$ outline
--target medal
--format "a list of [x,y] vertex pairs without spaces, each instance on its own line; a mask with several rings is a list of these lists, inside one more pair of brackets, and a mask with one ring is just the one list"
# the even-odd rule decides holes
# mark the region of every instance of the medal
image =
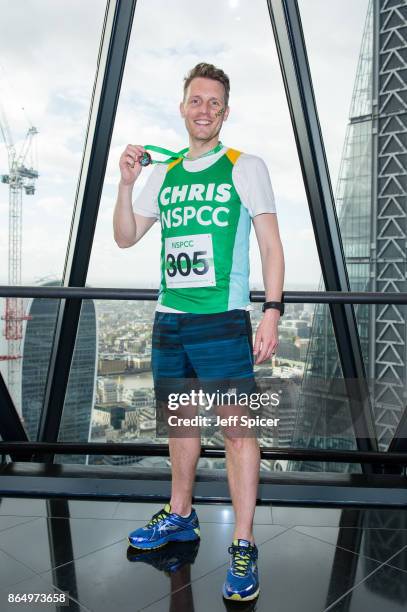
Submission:
[[144,167],[145,167],[152,163],[152,159],[150,154],[148,152],[144,152],[142,157],[140,160],[140,165]]

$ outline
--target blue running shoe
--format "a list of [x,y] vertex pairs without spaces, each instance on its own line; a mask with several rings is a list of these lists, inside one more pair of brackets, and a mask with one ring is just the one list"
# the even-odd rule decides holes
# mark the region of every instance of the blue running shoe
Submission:
[[153,516],[146,526],[140,528],[130,533],[128,537],[128,542],[132,547],[144,550],[149,550],[160,547],[171,541],[192,541],[200,538],[200,531],[198,517],[193,507],[189,516],[185,518],[177,514],[171,512],[170,504],[166,504],[164,508],[155,514]]
[[223,596],[225,599],[239,601],[249,601],[255,599],[259,593],[259,585],[257,561],[258,555],[258,550],[256,544],[252,545],[249,541],[242,539],[235,539],[227,551],[232,555],[230,568],[229,568],[223,588]]

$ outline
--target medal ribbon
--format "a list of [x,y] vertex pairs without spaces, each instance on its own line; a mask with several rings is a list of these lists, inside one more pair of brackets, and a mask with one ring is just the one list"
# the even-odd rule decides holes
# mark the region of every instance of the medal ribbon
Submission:
[[[160,153],[164,155],[170,156],[164,160],[153,160],[150,155],[145,153],[143,159],[147,157],[148,163],[155,164],[167,164],[170,162],[180,158],[189,159],[187,156],[187,152],[190,151],[188,147],[181,150],[179,152],[175,152],[171,150],[157,146],[151,145],[145,145],[144,148],[149,151]],[[193,159],[198,159],[214,154],[218,152],[223,148],[223,144],[219,141],[219,142],[214,148],[202,155]]]

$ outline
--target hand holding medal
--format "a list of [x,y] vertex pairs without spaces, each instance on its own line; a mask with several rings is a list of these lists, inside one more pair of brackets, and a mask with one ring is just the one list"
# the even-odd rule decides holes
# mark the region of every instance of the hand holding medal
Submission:
[[143,156],[145,152],[143,146],[139,145],[134,145],[128,144],[120,157],[119,164],[121,175],[121,184],[127,186],[132,186],[137,179],[142,169],[142,165],[140,164],[140,160]]

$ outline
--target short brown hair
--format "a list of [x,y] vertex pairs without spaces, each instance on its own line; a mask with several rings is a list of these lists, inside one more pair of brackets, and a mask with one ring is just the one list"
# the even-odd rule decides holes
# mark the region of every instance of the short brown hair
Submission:
[[228,106],[230,87],[230,83],[229,78],[221,68],[216,68],[213,64],[203,63],[199,63],[193,69],[192,68],[184,79],[184,99],[185,101],[186,92],[192,80],[198,77],[208,78],[220,82],[224,86],[225,94],[225,106]]

